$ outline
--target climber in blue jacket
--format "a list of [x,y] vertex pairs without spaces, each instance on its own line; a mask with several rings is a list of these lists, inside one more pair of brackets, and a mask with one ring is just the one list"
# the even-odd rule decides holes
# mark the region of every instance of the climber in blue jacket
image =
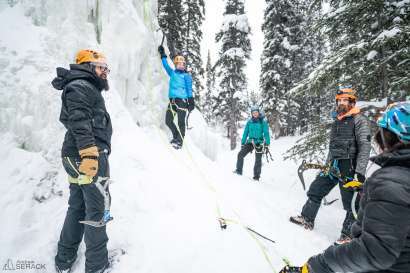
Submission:
[[[173,137],[171,144],[178,149],[182,147],[184,136],[185,138],[185,120],[187,112],[191,112],[195,108],[195,104],[192,92],[192,76],[187,72],[185,58],[181,55],[175,56],[174,61],[175,69],[172,69],[167,62],[167,57],[163,46],[159,46],[158,51],[161,57],[162,63],[165,70],[170,78],[169,83],[169,92],[168,96],[170,101],[167,108],[165,120],[166,124],[171,130]],[[176,126],[174,120],[176,114],[178,121]]]

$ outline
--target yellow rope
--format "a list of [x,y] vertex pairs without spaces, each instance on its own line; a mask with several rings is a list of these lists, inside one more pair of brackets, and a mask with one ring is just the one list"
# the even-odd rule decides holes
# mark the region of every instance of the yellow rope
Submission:
[[[227,221],[228,222],[239,225],[245,230],[247,231],[250,236],[254,239],[261,251],[264,257],[272,270],[272,272],[277,273],[270,259],[268,254],[259,240],[255,236],[252,232],[249,231],[245,225],[243,225],[241,221],[232,220],[230,219],[228,220],[222,217],[220,206],[220,202],[217,197],[218,193],[216,189],[212,184],[207,177],[199,167],[193,157],[187,146],[183,144],[182,149],[185,150],[190,160],[194,163],[195,167],[201,175],[202,181],[209,190],[214,193],[215,197],[216,207],[216,213],[218,217],[218,220],[221,226],[226,225]],[[239,214],[231,206],[231,209],[238,218],[239,220],[240,218]],[[174,122],[181,136],[182,138],[182,134],[180,132],[178,124]],[[174,116],[175,111],[171,110]],[[170,104],[171,108],[172,110],[172,106]],[[160,130],[157,128],[158,132]]]

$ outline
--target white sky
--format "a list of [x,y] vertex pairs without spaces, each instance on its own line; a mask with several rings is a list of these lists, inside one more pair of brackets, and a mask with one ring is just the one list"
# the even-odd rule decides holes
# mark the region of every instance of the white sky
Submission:
[[[263,34],[261,28],[265,6],[265,0],[245,0],[245,10],[248,17],[252,32],[252,35],[250,36],[252,48],[251,57],[247,65],[248,87],[249,91],[259,91],[260,60],[260,57],[263,50]],[[213,65],[218,58],[219,46],[215,42],[215,35],[221,28],[223,17],[223,13],[225,9],[225,0],[205,0],[205,7],[206,11],[205,20],[203,24],[203,34],[204,34],[201,46],[202,56],[205,67],[208,50],[211,50],[211,58]]]

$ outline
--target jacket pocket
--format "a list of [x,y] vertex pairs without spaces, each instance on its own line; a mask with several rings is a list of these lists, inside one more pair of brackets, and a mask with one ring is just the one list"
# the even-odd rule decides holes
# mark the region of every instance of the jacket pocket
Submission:
[[92,120],[92,124],[93,128],[101,129],[105,129],[107,126],[109,122],[109,118],[108,113],[107,113],[103,110],[100,109],[96,110],[94,117]]

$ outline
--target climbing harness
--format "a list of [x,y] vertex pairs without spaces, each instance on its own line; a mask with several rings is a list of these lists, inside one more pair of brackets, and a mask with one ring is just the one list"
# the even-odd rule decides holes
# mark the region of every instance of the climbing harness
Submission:
[[[303,189],[306,190],[306,187],[303,175],[304,171],[308,170],[309,169],[316,169],[321,170],[321,175],[326,176],[330,176],[331,178],[335,178],[339,180],[342,180],[341,176],[340,171],[336,164],[338,164],[336,162],[332,165],[324,165],[313,163],[307,163],[304,159],[302,163],[299,167],[298,170],[298,176],[302,185]],[[324,197],[323,201],[323,205],[327,206],[332,204],[338,200],[338,198],[337,198],[333,200],[329,201]]]

